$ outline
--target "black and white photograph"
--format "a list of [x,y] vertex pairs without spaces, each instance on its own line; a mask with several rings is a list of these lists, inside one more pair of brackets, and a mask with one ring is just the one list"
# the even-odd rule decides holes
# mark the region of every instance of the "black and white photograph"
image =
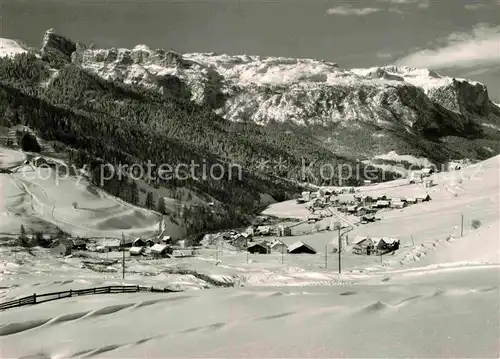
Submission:
[[500,358],[500,0],[0,0],[0,359],[201,358],[450,358]]

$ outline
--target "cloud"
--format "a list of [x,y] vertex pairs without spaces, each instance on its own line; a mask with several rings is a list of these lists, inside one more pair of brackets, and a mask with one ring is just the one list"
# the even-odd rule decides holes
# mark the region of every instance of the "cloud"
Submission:
[[364,8],[353,8],[349,6],[338,6],[331,8],[327,9],[326,13],[329,15],[352,16],[365,16],[376,13],[381,12],[387,11],[393,13],[404,14],[404,12],[396,8],[391,8],[387,9],[370,7]]
[[372,14],[378,12],[383,10],[379,8],[369,8],[371,7],[363,8],[356,8],[341,6],[337,6],[339,7],[335,7],[327,9],[326,13],[329,15],[353,16],[364,16]]
[[[467,10],[477,10],[485,7],[485,4],[479,3],[471,3],[473,4],[468,4],[464,5],[464,8]],[[500,5],[500,2],[499,3]]]
[[437,48],[419,50],[396,61],[400,65],[406,65],[412,67],[419,67],[435,69],[456,68],[473,68],[477,66],[496,66],[500,65],[500,26],[491,27],[487,24],[477,24],[470,33],[452,33],[445,40],[438,42]]
[[430,5],[430,0],[377,0],[380,2],[384,2],[399,5],[417,5],[417,7],[423,9],[427,9]]

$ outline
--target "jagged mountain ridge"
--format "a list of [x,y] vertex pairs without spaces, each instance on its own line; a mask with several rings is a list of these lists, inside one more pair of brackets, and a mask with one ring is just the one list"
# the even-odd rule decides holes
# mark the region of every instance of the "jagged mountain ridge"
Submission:
[[208,104],[220,115],[229,120],[239,122],[251,121],[261,125],[276,124],[286,124],[295,128],[310,130],[319,138],[337,138],[332,148],[342,148],[349,153],[349,143],[338,140],[357,130],[372,132],[374,138],[367,142],[375,142],[384,146],[370,146],[357,152],[368,156],[387,150],[386,142],[401,140],[393,138],[395,133],[413,137],[415,141],[420,137],[431,140],[450,136],[468,139],[500,139],[498,131],[491,131],[492,127],[500,125],[500,110],[489,98],[486,86],[477,82],[443,76],[433,71],[399,66],[388,66],[365,69],[341,69],[337,64],[320,60],[207,53],[180,53],[158,49],[154,50],[143,44],[130,49],[92,49],[80,44],[71,57],[74,63],[105,79],[143,86],[163,92],[167,88],[171,91],[173,81],[178,81],[178,92],[198,103]]

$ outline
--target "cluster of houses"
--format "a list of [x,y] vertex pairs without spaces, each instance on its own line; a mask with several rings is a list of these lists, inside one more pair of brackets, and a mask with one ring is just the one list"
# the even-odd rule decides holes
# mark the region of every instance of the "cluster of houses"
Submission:
[[375,238],[367,236],[365,237],[357,237],[354,242],[353,251],[354,254],[363,255],[382,255],[399,249],[400,245],[400,241],[396,239],[391,237]]
[[254,254],[269,254],[276,253],[285,254],[283,253],[292,254],[317,254],[316,250],[307,244],[301,241],[296,242],[290,245],[287,245],[281,241],[276,239],[272,241],[263,241],[254,243],[247,247],[247,252]]

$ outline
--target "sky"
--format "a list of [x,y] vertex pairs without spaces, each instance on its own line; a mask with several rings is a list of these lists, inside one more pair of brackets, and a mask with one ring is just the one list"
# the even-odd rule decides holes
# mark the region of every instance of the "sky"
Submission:
[[341,68],[366,67],[393,64],[432,69],[445,75],[470,79],[486,83],[491,99],[500,104],[500,0],[266,0],[80,0],[0,0],[0,37],[19,39],[31,46],[40,47],[45,29],[53,28],[57,33],[100,47],[132,47],[138,44],[145,44],[153,48],[172,49],[181,52],[212,52],[234,54],[315,58],[338,63]]

